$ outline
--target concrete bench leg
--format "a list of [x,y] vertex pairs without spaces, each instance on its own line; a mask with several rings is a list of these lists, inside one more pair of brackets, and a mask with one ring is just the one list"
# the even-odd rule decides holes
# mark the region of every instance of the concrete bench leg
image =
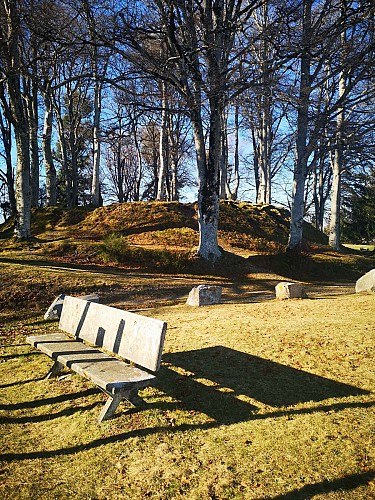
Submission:
[[112,417],[114,414],[120,402],[124,399],[130,402],[137,407],[142,406],[146,404],[144,400],[138,395],[138,390],[136,389],[123,393],[114,395],[109,397],[98,418],[98,423],[99,423]]
[[45,377],[45,379],[49,379],[55,377],[61,372],[64,367],[64,365],[58,361],[55,361],[52,367],[49,371]]
[[112,397],[110,396],[107,401],[100,414],[98,418],[98,423],[100,423],[104,420],[111,418],[114,414],[119,404],[123,398],[123,395],[119,394],[117,394]]
[[139,396],[138,391],[139,390],[135,389],[134,390],[127,392],[124,397],[129,401],[135,406],[142,406],[146,404],[146,402]]

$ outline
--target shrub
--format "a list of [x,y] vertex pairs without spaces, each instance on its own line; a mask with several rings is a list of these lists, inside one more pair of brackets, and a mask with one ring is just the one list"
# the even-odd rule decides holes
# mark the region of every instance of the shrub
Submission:
[[115,233],[111,233],[104,238],[102,242],[98,244],[98,253],[102,258],[106,262],[117,262],[119,263],[124,262],[128,259],[131,254],[129,243],[126,237]]

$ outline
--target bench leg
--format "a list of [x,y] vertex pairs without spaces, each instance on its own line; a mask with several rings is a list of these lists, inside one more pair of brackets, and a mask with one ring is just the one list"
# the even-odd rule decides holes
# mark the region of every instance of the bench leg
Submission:
[[123,398],[123,395],[117,394],[112,397],[110,396],[107,401],[100,414],[98,418],[98,423],[100,423],[104,420],[111,418],[114,414],[119,404]]
[[142,406],[146,404],[146,402],[139,396],[138,391],[137,389],[134,389],[130,391],[125,393],[124,397],[129,401],[135,406]]
[[58,361],[55,361],[52,367],[49,371],[45,377],[45,379],[49,379],[55,377],[61,372],[64,367],[64,365]]

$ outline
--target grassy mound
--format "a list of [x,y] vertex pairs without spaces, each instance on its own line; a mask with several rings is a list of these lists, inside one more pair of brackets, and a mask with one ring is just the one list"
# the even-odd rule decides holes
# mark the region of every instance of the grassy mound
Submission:
[[[112,205],[95,209],[87,207],[78,207],[69,210],[57,207],[32,210],[32,241],[18,242],[11,238],[12,227],[11,220],[0,226],[3,255],[16,252],[32,252],[34,257],[73,264],[96,265],[113,265],[129,269],[180,273],[184,272],[206,274],[208,265],[195,255],[199,239],[196,204],[183,204],[176,202],[133,202]],[[304,223],[304,252],[298,257],[285,254],[289,230],[290,214],[286,209],[269,205],[260,205],[243,202],[222,201],[220,206],[219,243],[223,250],[223,258],[208,271],[214,274],[224,276],[231,274],[244,276],[260,267],[293,279],[327,279],[353,280],[375,266],[372,252],[364,254],[355,250],[347,250],[347,254],[338,254],[327,247],[327,236],[308,223]]]
[[[190,248],[198,243],[198,225],[195,204],[183,204],[176,202],[133,202],[112,205],[95,209],[82,207],[76,207],[72,209],[65,209],[58,207],[51,207],[43,209],[32,209],[32,235],[39,241],[56,240],[58,236],[66,239],[72,237],[76,240],[99,240],[113,233],[128,237],[131,243],[143,245],[157,245]],[[287,243],[290,215],[287,210],[269,205],[259,205],[241,202],[230,202],[222,201],[220,207],[219,236],[222,243],[249,250],[264,251],[269,254],[278,247],[283,248]],[[311,243],[327,244],[327,236],[316,230],[310,224],[305,223],[306,238]],[[0,226],[0,238],[5,239],[10,237],[11,221]]]

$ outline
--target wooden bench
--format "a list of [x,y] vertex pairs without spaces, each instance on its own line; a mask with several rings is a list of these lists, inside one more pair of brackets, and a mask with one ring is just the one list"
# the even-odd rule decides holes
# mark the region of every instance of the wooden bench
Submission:
[[[167,326],[165,322],[66,295],[59,323],[60,332],[56,333],[27,337],[28,342],[56,361],[45,378],[57,376],[65,366],[91,381],[108,395],[108,399],[98,418],[98,423],[111,417],[122,399],[126,399],[136,406],[145,402],[138,396],[138,390],[151,384],[160,366],[163,345]],[[115,355],[124,358],[119,360]]]

